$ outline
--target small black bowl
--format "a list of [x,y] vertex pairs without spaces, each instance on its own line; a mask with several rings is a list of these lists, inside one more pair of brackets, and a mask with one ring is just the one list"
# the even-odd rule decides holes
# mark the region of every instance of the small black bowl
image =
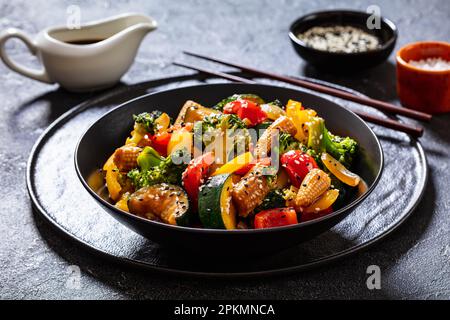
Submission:
[[[381,18],[381,28],[370,30],[367,26],[367,21],[371,15],[364,12],[344,10],[336,10],[334,11],[324,11],[312,13],[302,17],[295,21],[291,26],[289,35],[292,43],[297,53],[304,59],[319,69],[325,69],[329,71],[347,72],[353,72],[375,66],[386,60],[392,52],[395,46],[398,36],[397,28],[393,22],[385,18]],[[381,46],[377,49],[365,52],[355,53],[340,53],[318,50],[308,46],[296,36],[316,26],[336,26],[334,25],[351,26],[359,28],[375,36],[380,40]]]
[[[75,165],[77,174],[83,185],[96,201],[104,207],[106,211],[119,221],[150,240],[175,248],[199,252],[204,255],[239,256],[267,254],[276,252],[312,238],[334,226],[348,215],[367,197],[377,184],[383,168],[383,155],[380,143],[368,125],[355,114],[331,101],[304,91],[268,85],[238,84],[209,84],[180,88],[151,94],[132,100],[113,110],[95,122],[83,135],[75,151]],[[185,101],[193,100],[206,106],[212,106],[222,99],[236,93],[254,93],[269,101],[276,99],[286,102],[290,99],[298,100],[315,109],[326,121],[328,129],[336,134],[350,136],[356,139],[361,147],[361,155],[355,165],[355,169],[368,185],[368,190],[343,208],[325,217],[296,225],[271,229],[251,230],[215,230],[174,226],[144,219],[118,209],[109,201],[108,197],[102,197],[93,190],[87,182],[92,173],[99,170],[115,149],[123,145],[133,126],[133,115],[158,109],[167,112],[171,117],[176,117]]]

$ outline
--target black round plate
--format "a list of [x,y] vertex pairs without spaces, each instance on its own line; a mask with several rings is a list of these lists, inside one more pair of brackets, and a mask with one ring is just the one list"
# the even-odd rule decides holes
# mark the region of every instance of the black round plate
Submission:
[[77,143],[81,135],[88,127],[105,113],[123,102],[150,92],[195,84],[200,81],[198,76],[186,76],[169,79],[157,80],[129,87],[116,89],[96,99],[90,100],[71,110],[52,124],[37,142],[30,157],[27,170],[27,184],[30,196],[37,211],[67,236],[87,248],[98,254],[120,262],[149,269],[186,274],[209,276],[247,276],[277,274],[296,271],[314,267],[342,258],[365,248],[388,235],[408,217],[421,199],[428,175],[426,160],[420,143],[403,134],[379,127],[374,128],[381,141],[385,154],[385,169],[378,186],[368,198],[347,218],[330,230],[305,243],[272,256],[218,262],[199,259],[183,253],[170,251],[131,231],[108,215],[85,190],[77,178],[73,164],[73,154]]

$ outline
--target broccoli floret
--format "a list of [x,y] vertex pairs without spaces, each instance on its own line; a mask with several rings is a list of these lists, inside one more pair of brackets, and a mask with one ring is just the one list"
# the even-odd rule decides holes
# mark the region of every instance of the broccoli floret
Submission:
[[228,130],[228,133],[231,134],[236,130],[241,129],[243,130],[240,135],[233,136],[237,145],[238,142],[242,143],[245,138],[244,143],[249,140],[249,135],[244,122],[237,116],[233,114],[216,114],[209,116],[205,117],[203,121],[196,123],[194,127],[194,135],[197,141],[202,141],[204,147],[209,145],[214,142],[216,137],[220,136],[221,132]]
[[263,203],[256,208],[254,212],[257,213],[262,211],[271,209],[278,208],[286,207],[286,200],[284,199],[284,195],[283,191],[279,189],[276,189],[272,191],[268,193],[268,194],[263,201]]
[[319,167],[319,168],[323,170],[324,168],[321,158],[321,153],[317,153],[314,149],[307,149],[303,151],[306,153],[314,159]]
[[273,101],[268,103],[270,105],[274,105],[282,109],[284,109],[285,106],[284,106],[280,100],[277,99]]
[[325,128],[323,135],[324,144],[327,152],[336,159],[347,167],[351,167],[356,156],[359,148],[358,143],[353,139],[349,137],[341,137],[333,135]]
[[227,97],[229,98],[224,99],[217,104],[212,108],[215,110],[217,110],[222,112],[225,106],[225,105],[238,99],[239,98],[235,96]]
[[296,139],[289,134],[287,133],[281,133],[279,137],[279,154],[281,155],[288,152],[292,150],[304,150],[304,146]]
[[214,114],[204,118],[201,122],[202,127],[202,132],[204,133],[210,130],[219,129],[242,129],[247,128],[245,124],[237,115],[231,114]]
[[220,127],[223,129],[233,129],[231,130],[240,129],[246,129],[246,126],[244,122],[237,115],[233,114],[227,114],[225,115],[221,115],[220,118],[221,119],[220,123]]
[[[135,169],[129,172],[127,176],[131,179],[132,183],[137,190],[141,188],[151,186],[157,184],[166,183],[176,185],[181,185],[182,174],[186,168],[186,164],[176,164],[173,158],[182,156],[176,152],[167,158],[163,158],[157,166],[151,167],[146,170],[141,168],[142,169]],[[182,152],[181,150],[178,152]]]
[[133,117],[135,122],[141,126],[147,132],[152,135],[156,133],[157,127],[156,120],[162,115],[162,111],[154,111],[150,113],[145,112],[138,115],[134,115]]
[[319,157],[322,152],[327,152],[337,160],[347,167],[351,167],[354,159],[358,151],[358,144],[353,138],[335,136],[328,131],[322,118],[316,117],[310,121],[309,130],[308,148],[314,151]]
[[250,133],[248,131],[244,122],[240,118],[233,114],[221,114],[217,115],[206,116],[203,121],[194,123],[194,142],[197,148],[206,148],[210,146],[215,147],[214,143],[217,137],[223,137],[223,133],[227,135],[227,143],[226,145],[227,149],[223,155],[225,160],[229,160],[235,156],[244,152],[248,151],[251,139]]
[[225,105],[231,102],[235,101],[239,99],[243,99],[252,101],[258,104],[264,104],[265,102],[263,99],[258,96],[254,94],[236,94],[234,95],[229,97],[221,101],[216,105],[212,108],[219,111],[223,111]]
[[289,134],[284,132],[279,135],[279,145],[272,150],[272,155],[276,154],[276,155],[280,156],[292,150],[302,150],[304,153],[307,150],[305,146],[296,139]]

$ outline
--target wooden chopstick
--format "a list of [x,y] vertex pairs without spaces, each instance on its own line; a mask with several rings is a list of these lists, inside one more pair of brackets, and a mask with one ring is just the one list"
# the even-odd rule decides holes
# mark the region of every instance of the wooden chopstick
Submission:
[[[407,124],[401,123],[395,120],[387,118],[383,118],[360,111],[351,109],[352,111],[365,120],[391,129],[409,134],[415,137],[421,137],[423,133],[423,128]],[[183,67],[217,77],[226,79],[234,82],[238,82],[250,84],[259,84],[252,80],[218,71],[214,71],[203,68],[198,67],[185,63],[175,62],[172,64]]]
[[430,121],[433,115],[422,112],[397,106],[389,103],[374,99],[358,96],[351,93],[305,80],[292,78],[282,75],[264,71],[238,64],[229,62],[219,59],[195,53],[187,51],[183,51],[185,54],[218,63],[237,68],[249,73],[293,84],[312,90],[327,94],[358,103],[376,108],[376,109],[394,114],[401,115],[418,120],[425,121]]
[[187,64],[186,64],[179,62],[173,62],[173,65],[179,66],[193,70],[212,75],[222,78],[230,80],[230,81],[239,82],[251,84],[256,84],[256,82],[255,81],[240,77],[225,73],[218,71],[213,71],[199,67],[194,66]]

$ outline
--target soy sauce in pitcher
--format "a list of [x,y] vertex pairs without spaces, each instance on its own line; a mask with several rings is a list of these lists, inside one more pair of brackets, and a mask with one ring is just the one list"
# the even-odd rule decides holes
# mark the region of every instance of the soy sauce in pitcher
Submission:
[[88,45],[97,43],[102,41],[106,39],[82,39],[78,40],[66,41],[66,43],[74,45]]

